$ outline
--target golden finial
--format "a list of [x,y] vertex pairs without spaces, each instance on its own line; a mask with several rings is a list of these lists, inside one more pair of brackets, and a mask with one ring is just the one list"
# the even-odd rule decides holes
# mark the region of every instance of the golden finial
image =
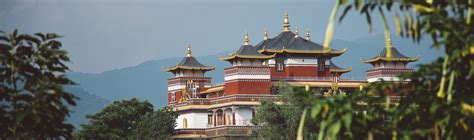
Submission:
[[290,26],[288,16],[289,18],[288,13],[288,11],[285,11],[284,17],[284,21],[283,25],[284,29],[283,31],[290,31]]
[[386,57],[388,58],[392,58],[392,48],[391,50],[392,46],[392,42],[390,36],[387,41],[387,42],[386,46],[387,44],[386,49]]
[[186,57],[191,57],[192,56],[191,45],[189,42],[188,44],[187,47],[188,45],[187,50]]
[[296,26],[295,34],[295,38],[299,37],[299,35],[298,26]]
[[306,31],[306,40],[310,41],[310,33],[308,28]]
[[267,40],[268,39],[268,35],[267,28],[265,26],[264,36],[264,40]]
[[249,40],[248,33],[246,30],[244,40],[244,45],[249,45]]

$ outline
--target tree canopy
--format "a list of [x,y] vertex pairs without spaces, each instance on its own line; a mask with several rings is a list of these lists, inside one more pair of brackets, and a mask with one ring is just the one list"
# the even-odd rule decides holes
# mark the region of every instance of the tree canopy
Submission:
[[153,111],[153,106],[147,101],[142,101],[135,99],[128,100],[116,101],[109,105],[99,112],[95,114],[86,116],[91,121],[88,123],[80,125],[82,129],[77,133],[76,137],[80,139],[145,139],[168,138],[173,132],[175,125],[176,113],[167,108],[159,109],[157,111]]
[[[302,112],[310,112],[312,118],[319,122],[318,139],[432,139],[436,140],[445,139],[469,139],[474,137],[474,94],[472,85],[474,78],[474,29],[471,21],[473,4],[473,0],[456,1],[448,0],[428,1],[412,0],[395,1],[381,0],[366,1],[358,0],[337,0],[329,22],[327,38],[331,38],[334,19],[339,7],[345,8],[340,20],[352,9],[365,15],[370,29],[372,28],[373,13],[377,11],[385,25],[386,37],[390,36],[385,11],[393,12],[397,34],[417,42],[423,37],[430,36],[433,42],[433,47],[444,48],[445,56],[431,63],[420,65],[415,72],[402,75],[402,80],[407,80],[411,82],[383,82],[368,85],[364,90],[346,96],[342,95],[337,95],[333,97],[316,99],[312,103],[311,107],[306,109]],[[397,103],[392,103],[388,95],[395,95],[401,97]],[[299,131],[298,140],[303,138],[302,132]],[[308,124],[303,121],[300,126]]]
[[16,139],[39,138],[70,138],[74,127],[64,121],[69,114],[69,110],[68,105],[75,105],[76,98],[73,94],[65,92],[62,85],[70,85],[74,83],[64,75],[69,69],[65,64],[69,59],[67,52],[62,49],[62,44],[58,39],[62,36],[52,33],[37,33],[33,35],[25,34],[19,34],[17,30],[9,34],[0,30],[0,130],[0,138],[12,138]]

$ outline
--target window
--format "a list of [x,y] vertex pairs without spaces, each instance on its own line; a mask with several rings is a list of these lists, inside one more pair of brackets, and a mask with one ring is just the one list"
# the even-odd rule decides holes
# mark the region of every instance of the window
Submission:
[[185,117],[183,120],[183,128],[187,128],[188,127],[187,120]]
[[323,58],[319,58],[321,59],[318,59],[318,71],[325,71],[325,60]]
[[284,71],[284,66],[285,68],[284,64],[284,60],[276,60],[276,71],[280,71],[278,72]]
[[213,124],[213,115],[211,114],[209,115],[208,116],[208,124],[207,122],[208,126],[212,126]]
[[193,98],[197,98],[197,88],[195,87],[192,88]]
[[173,91],[171,94],[171,101],[174,102],[176,101],[176,93]]

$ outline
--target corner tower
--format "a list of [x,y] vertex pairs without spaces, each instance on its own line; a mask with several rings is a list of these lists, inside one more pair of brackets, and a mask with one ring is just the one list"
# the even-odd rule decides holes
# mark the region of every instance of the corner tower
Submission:
[[386,48],[383,49],[379,54],[379,55],[367,60],[366,60],[362,62],[372,64],[373,68],[367,71],[367,80],[369,83],[381,81],[381,80],[386,81],[399,81],[401,80],[397,77],[401,74],[407,72],[412,72],[413,70],[406,67],[408,63],[417,61],[418,57],[414,58],[408,57],[402,54],[394,47],[392,47],[391,39],[389,37],[387,41],[386,39]]
[[192,56],[192,52],[190,44],[188,44],[186,55],[180,62],[173,67],[164,69],[165,71],[173,73],[175,77],[168,79],[168,104],[185,101],[190,98],[200,98],[199,92],[202,88],[211,86],[211,77],[204,77],[205,72],[210,71],[216,68],[213,66],[206,66],[200,63],[196,58]]

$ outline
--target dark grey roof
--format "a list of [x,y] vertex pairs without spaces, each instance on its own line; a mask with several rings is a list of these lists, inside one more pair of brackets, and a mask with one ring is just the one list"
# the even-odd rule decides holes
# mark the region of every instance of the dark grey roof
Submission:
[[237,55],[244,56],[266,56],[266,55],[259,53],[255,47],[251,45],[242,45],[239,49],[235,54]]
[[[411,58],[409,57],[408,57],[400,53],[395,47],[391,47],[392,54],[392,58]],[[379,55],[372,58],[373,59],[378,58],[376,57],[381,57],[386,58],[386,51],[387,51],[385,47],[379,54]]]
[[262,41],[255,46],[258,50],[262,50],[265,46],[265,49],[282,50],[284,46],[286,48],[284,49],[295,50],[322,50],[324,49],[322,45],[313,42],[309,40],[307,40],[301,37],[296,37],[295,38],[296,34],[290,31],[284,31],[286,32],[282,32],[276,36],[277,37],[267,39]]
[[182,58],[180,62],[176,65],[179,66],[197,67],[209,67],[202,64],[194,57],[190,56],[191,57],[186,57]]

